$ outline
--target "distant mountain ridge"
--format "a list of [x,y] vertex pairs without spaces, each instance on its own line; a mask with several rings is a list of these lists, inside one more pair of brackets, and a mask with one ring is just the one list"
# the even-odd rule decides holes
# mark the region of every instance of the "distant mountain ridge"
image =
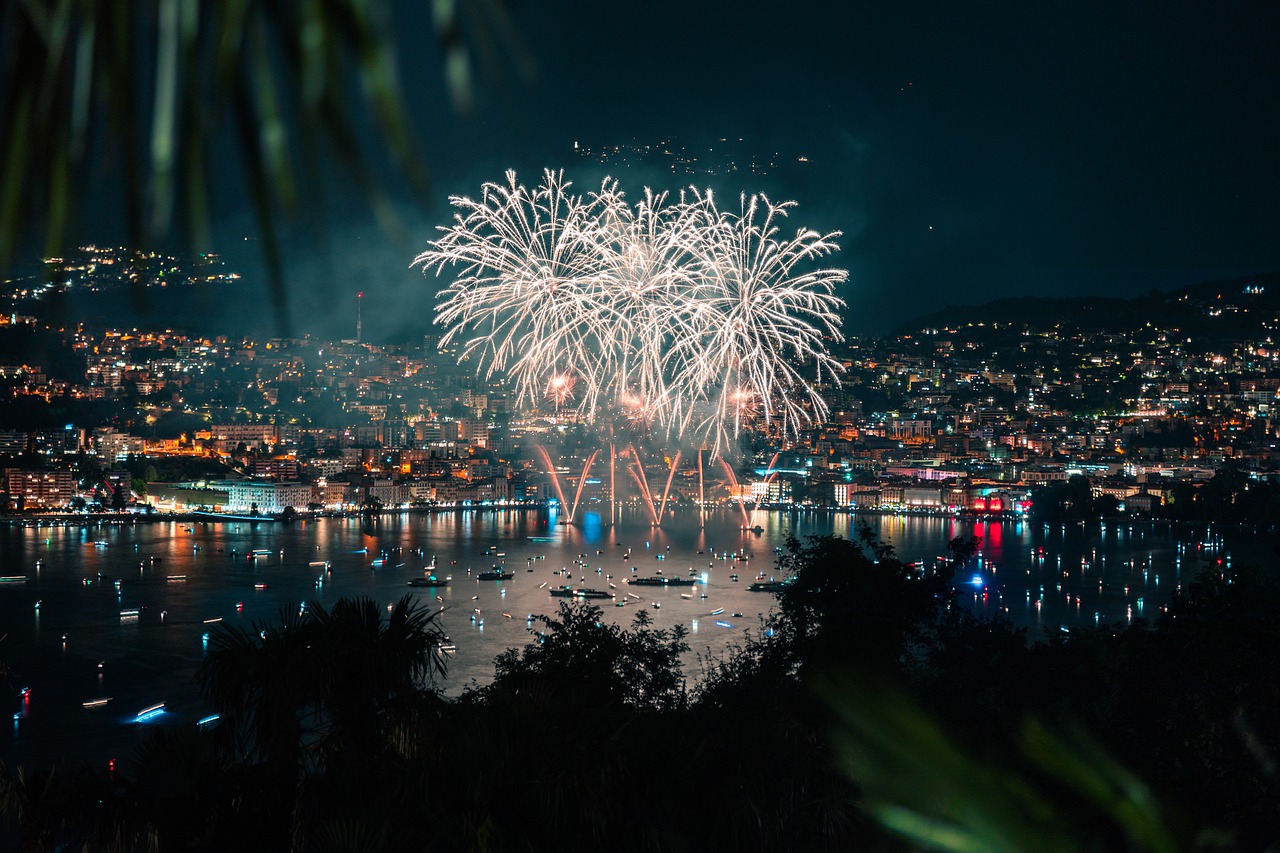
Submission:
[[1000,299],[976,305],[955,305],[920,316],[899,326],[894,334],[912,334],[923,330],[981,323],[1023,324],[1033,331],[1065,325],[1089,330],[1121,332],[1147,323],[1180,329],[1192,335],[1212,335],[1228,337],[1255,337],[1275,329],[1280,312],[1280,270],[1228,280],[1213,281],[1127,298],[1097,296],[1065,297],[1030,296]]

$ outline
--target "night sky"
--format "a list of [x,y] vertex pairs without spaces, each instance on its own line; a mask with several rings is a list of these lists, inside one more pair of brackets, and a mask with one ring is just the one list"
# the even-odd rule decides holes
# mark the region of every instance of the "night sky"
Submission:
[[[631,191],[712,183],[721,194],[760,190],[798,202],[794,223],[845,232],[837,262],[852,271],[846,293],[850,331],[882,333],[923,312],[1010,295],[1135,294],[1280,268],[1280,3],[991,3],[917,2],[824,4],[531,2],[513,4],[507,20],[468,29],[478,82],[475,108],[460,115],[448,103],[425,4],[403,0],[398,7],[405,85],[432,175],[433,207],[406,209],[410,245],[393,247],[356,205],[335,204],[329,245],[321,252],[301,230],[290,245],[293,281],[305,284],[296,305],[305,311],[357,285],[387,300],[417,300],[428,314],[430,283],[404,268],[438,224],[448,221],[447,194],[473,192],[511,167],[533,183],[542,167],[564,168],[584,191],[602,174],[571,154],[574,140],[594,146],[675,138],[691,148],[738,136],[755,150],[811,162],[772,175],[690,179],[643,168],[612,170]],[[248,219],[232,215],[225,220],[228,235]]]

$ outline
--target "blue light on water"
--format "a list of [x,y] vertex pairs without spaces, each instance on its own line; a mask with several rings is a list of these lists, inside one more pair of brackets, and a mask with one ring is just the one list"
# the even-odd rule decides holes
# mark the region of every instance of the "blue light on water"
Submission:
[[982,586],[984,582],[981,575],[974,575],[971,582],[974,586]]

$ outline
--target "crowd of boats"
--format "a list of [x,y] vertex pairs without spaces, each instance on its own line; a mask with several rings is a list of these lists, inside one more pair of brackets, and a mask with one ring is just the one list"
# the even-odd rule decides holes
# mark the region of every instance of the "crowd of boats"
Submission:
[[[554,598],[585,600],[611,600],[620,608],[641,599],[636,593],[620,593],[613,574],[605,572],[603,566],[594,568],[594,573],[602,576],[609,589],[567,583],[553,584],[544,582],[538,586]],[[632,576],[620,580],[627,587],[692,588],[709,581],[708,572],[689,567],[687,576],[664,573],[661,569],[651,575],[639,575],[639,566],[631,565]],[[412,577],[406,582],[409,587],[428,588],[449,586],[454,580],[454,575],[438,573],[434,557],[420,577]],[[516,578],[516,572],[499,563],[473,574],[469,568],[465,572],[466,578],[478,581],[510,581]],[[780,593],[785,590],[787,581],[767,577],[761,571],[747,587],[750,592]],[[552,571],[553,575],[570,577],[576,572],[580,574],[580,581],[585,581],[587,572],[591,570],[589,555],[582,552],[572,563],[573,567],[565,566]],[[752,556],[743,549],[733,551],[711,553],[729,564],[748,561]],[[505,561],[506,553],[492,548],[487,548],[481,553]],[[534,573],[534,561],[545,559],[545,555],[529,556],[527,573]],[[549,537],[528,537],[532,541],[548,542],[556,540]],[[739,582],[741,578],[737,571],[728,575],[731,582]],[[655,560],[664,561],[667,557],[666,552],[653,555]],[[621,556],[624,561],[631,557],[632,549],[628,548]],[[650,606],[655,609],[661,609],[661,601],[651,601]],[[695,593],[680,593],[683,599],[695,598]],[[386,564],[385,559],[374,561],[374,568]],[[605,550],[596,550],[596,557],[604,555]],[[709,596],[704,592],[697,597],[704,600]],[[708,569],[714,569],[716,563],[708,562]],[[722,608],[711,615],[724,612]],[[478,621],[473,613],[472,622]]]

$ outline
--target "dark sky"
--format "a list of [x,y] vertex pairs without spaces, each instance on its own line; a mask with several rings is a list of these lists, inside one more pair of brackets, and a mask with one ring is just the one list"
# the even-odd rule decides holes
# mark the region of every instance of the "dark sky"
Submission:
[[[1011,294],[1134,294],[1280,268],[1280,3],[983,2],[799,3],[644,2],[630,3],[529,2],[513,5],[506,23],[469,30],[475,57],[494,39],[493,62],[477,62],[477,104],[469,115],[456,115],[445,100],[440,59],[419,2],[401,2],[405,82],[433,175],[434,210],[410,211],[411,252],[389,246],[358,213],[337,216],[337,258],[297,260],[301,274],[387,282],[388,295],[403,284],[421,299],[423,281],[402,269],[436,224],[447,221],[446,195],[471,192],[513,166],[532,183],[541,167],[566,168],[585,190],[600,177],[571,154],[572,143],[654,142],[672,135],[692,147],[739,135],[757,150],[812,158],[806,168],[715,182],[721,193],[759,190],[798,202],[794,222],[844,232],[838,263],[849,269],[850,330],[884,333],[912,315]],[[618,174],[626,188],[677,188],[688,180],[639,169]],[[522,73],[522,54],[534,70]]]

